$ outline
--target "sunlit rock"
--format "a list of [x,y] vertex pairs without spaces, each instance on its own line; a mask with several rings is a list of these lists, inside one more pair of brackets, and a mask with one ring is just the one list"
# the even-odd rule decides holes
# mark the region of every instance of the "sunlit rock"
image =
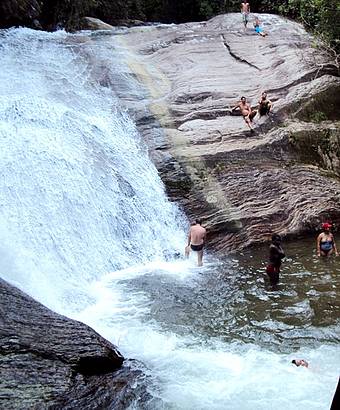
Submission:
[[[134,28],[124,33],[120,38],[122,46],[129,50],[126,61],[144,90],[143,100],[137,103],[127,99],[122,92],[121,97],[136,117],[138,126],[150,148],[150,153],[158,168],[170,196],[181,203],[190,217],[202,216],[208,229],[210,245],[221,251],[240,248],[266,240],[273,231],[289,236],[315,231],[326,218],[340,224],[339,141],[339,116],[338,112],[340,84],[336,67],[331,58],[315,46],[316,41],[299,24],[274,15],[260,15],[265,29],[269,34],[266,38],[259,37],[251,26],[244,32],[240,14],[219,15],[207,22],[176,25]],[[231,108],[244,94],[255,109],[263,90],[274,104],[273,112],[269,117],[255,118],[255,133],[251,135],[240,115],[231,115]]]

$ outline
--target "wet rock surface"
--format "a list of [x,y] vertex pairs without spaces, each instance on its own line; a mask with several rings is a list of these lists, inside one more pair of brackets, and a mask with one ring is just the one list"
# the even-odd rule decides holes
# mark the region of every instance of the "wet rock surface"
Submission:
[[143,386],[144,375],[138,370],[133,361],[125,360],[115,347],[85,324],[67,318],[53,312],[0,278],[0,370],[1,374],[0,385],[0,407],[5,409],[42,408],[81,408],[86,409],[103,408],[126,409],[133,402],[146,402],[151,399]]
[[[218,16],[207,22],[130,29],[120,36],[121,46],[129,52],[126,61],[143,92],[138,99],[127,98],[124,91],[119,95],[134,116],[171,198],[179,202],[190,217],[202,216],[210,234],[209,243],[220,251],[237,249],[266,240],[273,231],[289,236],[315,231],[322,221],[330,219],[337,225],[340,221],[339,140],[339,116],[337,108],[340,94],[340,80],[331,59],[314,46],[314,39],[305,32],[301,25],[274,15],[260,15],[260,19],[269,35],[263,39],[250,28],[244,33],[239,13]],[[255,133],[251,135],[240,115],[231,115],[231,108],[244,94],[254,109],[264,89],[274,104],[273,114],[255,119]]]

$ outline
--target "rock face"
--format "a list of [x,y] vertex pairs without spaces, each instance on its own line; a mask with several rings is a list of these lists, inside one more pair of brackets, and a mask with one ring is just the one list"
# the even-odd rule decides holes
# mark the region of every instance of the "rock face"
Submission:
[[[209,243],[221,251],[237,249],[267,240],[273,231],[288,236],[315,232],[323,220],[331,220],[336,224],[340,224],[340,151],[339,114],[340,80],[330,58],[313,46],[314,40],[298,24],[273,15],[259,15],[269,36],[262,38],[251,28],[244,32],[239,13],[218,16],[207,22],[164,26],[132,28],[120,36],[121,46],[128,51],[126,61],[144,93],[143,97],[132,99],[130,93],[122,92],[120,96],[134,116],[168,191],[169,196],[180,203],[190,217],[202,216],[210,234]],[[263,89],[274,104],[273,115],[255,120],[255,134],[251,135],[241,116],[231,115],[230,109],[243,94],[255,108]]]
[[41,2],[37,0],[2,0],[0,3],[0,27],[7,27],[19,25],[27,25],[31,27],[38,28],[37,26],[41,24],[36,20],[39,19],[41,12]]
[[88,17],[84,17],[82,21],[82,29],[97,30],[112,30],[114,27],[96,18]]
[[85,409],[106,408],[125,409],[138,398],[146,403],[150,398],[143,388],[141,381],[143,377],[140,370],[135,370],[133,361],[125,361],[116,348],[86,325],[54,313],[19,290],[0,279],[0,374],[0,407],[5,409],[44,408],[48,407],[68,409],[80,408]]

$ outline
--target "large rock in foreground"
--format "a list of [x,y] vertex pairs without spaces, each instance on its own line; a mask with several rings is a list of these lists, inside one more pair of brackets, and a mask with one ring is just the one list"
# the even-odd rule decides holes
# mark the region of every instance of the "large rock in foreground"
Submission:
[[141,371],[133,369],[135,363],[127,361],[123,364],[123,357],[114,346],[86,325],[55,313],[11,285],[0,279],[0,390],[0,408],[7,409],[45,408],[94,409],[98,408],[125,409],[138,397],[141,402],[145,402],[150,398],[139,381],[143,378]]
[[[260,15],[269,34],[266,38],[259,37],[251,27],[244,33],[240,14],[229,14],[216,17],[207,22],[130,29],[119,36],[122,47],[126,49],[126,62],[133,74],[132,81],[138,80],[143,92],[135,86],[135,97],[120,85],[122,91],[120,96],[134,116],[168,191],[169,196],[180,203],[190,217],[202,216],[208,229],[210,245],[222,251],[236,249],[267,240],[273,231],[289,236],[316,232],[322,221],[331,219],[335,224],[340,224],[340,140],[339,123],[340,83],[335,66],[329,57],[314,46],[315,40],[305,32],[301,25],[273,15]],[[256,120],[254,136],[250,134],[241,116],[231,115],[230,109],[243,94],[255,108],[263,89],[274,103],[273,116]]]

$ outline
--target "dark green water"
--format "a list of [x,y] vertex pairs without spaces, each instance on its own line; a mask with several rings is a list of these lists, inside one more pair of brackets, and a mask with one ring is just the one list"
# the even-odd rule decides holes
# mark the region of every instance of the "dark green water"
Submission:
[[283,263],[278,288],[274,291],[267,280],[265,269],[268,250],[267,246],[249,250],[241,253],[228,256],[218,263],[209,257],[203,270],[184,282],[177,278],[164,273],[146,275],[133,279],[127,283],[134,291],[141,292],[149,298],[150,309],[144,320],[148,321],[153,320],[165,329],[178,334],[197,336],[201,341],[214,338],[227,342],[235,341],[253,343],[274,351],[289,352],[302,346],[314,347],[326,343],[338,343],[340,339],[338,328],[340,307],[337,292],[340,280],[340,257],[318,258],[315,253],[315,240],[298,240],[283,246],[287,256]]

